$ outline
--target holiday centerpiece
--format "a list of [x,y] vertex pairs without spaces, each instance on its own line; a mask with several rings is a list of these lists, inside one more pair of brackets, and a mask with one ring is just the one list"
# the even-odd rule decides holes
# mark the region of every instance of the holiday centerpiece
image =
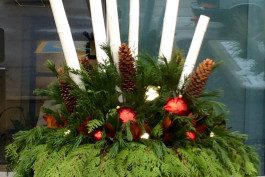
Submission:
[[[14,171],[16,176],[33,176],[37,177],[56,176],[70,177],[103,176],[201,176],[257,176],[259,161],[255,150],[244,144],[246,137],[239,133],[229,131],[226,127],[227,110],[225,105],[214,100],[220,95],[218,91],[205,92],[204,88],[210,75],[218,64],[211,59],[204,59],[193,72],[193,68],[198,51],[189,52],[185,61],[183,55],[177,51],[173,52],[162,44],[165,39],[161,38],[160,57],[155,58],[145,54],[137,55],[137,51],[132,52],[130,47],[126,43],[119,44],[119,39],[109,45],[98,45],[99,35],[94,30],[98,62],[96,66],[91,64],[88,58],[80,59],[80,68],[69,65],[70,59],[66,65],[56,66],[51,61],[47,61],[47,66],[57,78],[57,82],[52,83],[46,90],[38,89],[34,92],[38,95],[45,96],[52,100],[58,109],[44,108],[46,126],[39,126],[30,130],[20,132],[14,135],[14,140],[6,149],[10,167]],[[174,1],[168,0],[165,15],[166,20],[167,9],[172,8]],[[95,6],[102,1],[90,0],[91,6]],[[135,46],[136,41],[133,37],[131,45]],[[195,41],[202,41],[201,37],[199,32],[200,39],[195,37]]]

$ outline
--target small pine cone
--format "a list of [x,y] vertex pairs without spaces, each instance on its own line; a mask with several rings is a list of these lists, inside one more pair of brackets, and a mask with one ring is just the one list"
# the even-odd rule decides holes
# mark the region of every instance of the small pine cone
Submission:
[[185,90],[187,94],[192,96],[197,97],[201,94],[206,84],[207,80],[210,75],[215,64],[216,63],[212,60],[210,59],[206,59],[202,62],[201,62],[194,72],[189,76]]
[[63,76],[65,73],[64,68],[63,67],[59,67],[57,70],[57,72],[59,76]]
[[64,103],[67,109],[67,110],[70,114],[73,113],[76,103],[76,98],[70,94],[71,88],[69,84],[64,80],[65,72],[63,68],[60,68],[56,71],[58,71],[58,77],[60,89],[60,93]]
[[91,68],[95,67],[96,63],[96,60],[91,59],[87,57],[79,59],[80,63],[85,69],[86,70],[93,69]]
[[135,61],[133,57],[132,56],[130,48],[126,44],[122,43],[119,49],[119,70],[121,74],[122,78],[122,89],[125,91],[131,91],[135,90],[135,84],[136,70],[134,65]]
[[69,84],[62,82],[59,83],[60,87],[61,96],[67,109],[67,110],[70,114],[73,113],[76,103],[76,98],[74,96],[70,95],[71,87],[70,88]]
[[84,58],[79,59],[80,64],[86,69],[88,69],[90,65],[90,61],[88,57],[84,57]]

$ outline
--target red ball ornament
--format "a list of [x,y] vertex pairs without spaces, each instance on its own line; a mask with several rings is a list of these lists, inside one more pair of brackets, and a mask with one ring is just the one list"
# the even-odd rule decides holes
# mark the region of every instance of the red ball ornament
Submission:
[[97,130],[93,133],[93,137],[95,141],[100,141],[102,138],[102,134],[103,134],[101,130]]
[[132,122],[130,125],[130,130],[132,134],[134,142],[135,141],[141,140],[140,139],[143,132],[142,131],[142,127],[136,122]]
[[115,134],[115,130],[112,124],[108,123],[107,122],[104,126],[105,131],[107,139],[108,138],[114,138]]
[[68,122],[66,118],[62,115],[61,114],[61,119],[63,123],[64,126],[68,125]]
[[196,117],[192,114],[194,113],[190,113],[189,112],[188,117],[191,118],[191,122],[193,126],[196,126],[196,121],[197,123]]
[[136,115],[135,111],[131,108],[127,107],[121,107],[123,108],[119,108],[118,111],[119,117],[122,123],[125,123],[129,121],[136,121]]
[[166,144],[167,143],[171,141],[172,141],[172,136],[169,132],[165,132],[163,135],[163,140]]
[[187,104],[182,97],[174,97],[176,98],[169,99],[164,107],[165,110],[171,113],[179,115],[186,115],[188,110],[188,108]]
[[206,125],[200,124],[202,125],[197,125],[195,128],[197,133],[202,134],[206,131],[208,127]]
[[144,123],[144,128],[146,132],[146,133],[151,134],[151,130],[152,132],[150,125],[149,127],[148,123]]
[[86,138],[88,135],[87,125],[88,123],[91,119],[92,118],[88,117],[79,125],[78,129],[77,127],[78,134],[83,134]]
[[162,124],[164,129],[168,129],[172,124],[172,120],[168,117],[166,117],[165,119],[164,117]]
[[195,141],[196,139],[196,135],[193,131],[190,131],[186,132],[186,137],[188,140]]
[[44,120],[46,121],[48,129],[49,128],[59,128],[60,126],[60,125],[57,121],[54,116],[47,114],[46,113],[43,117]]

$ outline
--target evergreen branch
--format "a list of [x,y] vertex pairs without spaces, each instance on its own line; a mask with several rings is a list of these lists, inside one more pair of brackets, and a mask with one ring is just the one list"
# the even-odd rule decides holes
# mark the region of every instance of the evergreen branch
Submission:
[[45,67],[49,69],[49,70],[53,72],[53,73],[57,78],[58,74],[58,73],[56,69],[55,64],[52,60],[47,60],[44,65],[45,65]]
[[34,90],[33,93],[34,95],[41,96],[51,96],[52,95],[50,90],[42,89],[38,89],[38,88]]
[[219,89],[220,90],[216,90],[208,92],[203,92],[200,96],[200,97],[211,98],[218,98],[223,97],[224,93],[223,90]]
[[112,54],[111,49],[109,44],[105,44],[101,45],[101,48],[104,50],[108,57],[111,64],[112,65],[114,65],[114,62]]
[[163,133],[162,122],[160,122],[153,128],[152,133],[153,136],[158,138],[162,136]]
[[102,123],[104,122],[98,119],[94,119],[90,121],[89,121],[87,125],[88,133],[90,133],[97,129],[98,128],[102,126],[103,126],[104,123]]
[[126,123],[125,127],[126,125],[126,137],[128,141],[132,141],[133,139],[133,138],[130,128],[130,122]]
[[120,147],[120,143],[119,142],[115,142],[111,147],[109,151],[109,156],[113,158],[114,157],[118,154]]

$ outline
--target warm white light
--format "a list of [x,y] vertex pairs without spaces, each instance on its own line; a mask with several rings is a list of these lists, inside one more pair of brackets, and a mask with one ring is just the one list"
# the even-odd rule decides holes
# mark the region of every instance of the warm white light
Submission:
[[146,101],[152,101],[158,97],[159,97],[158,89],[159,90],[160,89],[159,85],[158,87],[153,86],[149,86],[148,85],[147,90],[145,94],[146,98]]
[[121,104],[122,103],[124,102],[124,98],[122,94],[120,94],[118,98],[118,100]]
[[150,136],[148,133],[144,133],[141,137],[143,139],[149,139],[149,135]]
[[69,130],[65,131],[64,134],[65,136],[70,134],[71,131]]
[[215,135],[212,131],[210,134],[210,137],[214,137]]
[[115,88],[118,93],[119,91],[120,95],[118,97],[118,101],[121,103],[125,102],[125,98],[123,97],[121,89],[117,86]]

